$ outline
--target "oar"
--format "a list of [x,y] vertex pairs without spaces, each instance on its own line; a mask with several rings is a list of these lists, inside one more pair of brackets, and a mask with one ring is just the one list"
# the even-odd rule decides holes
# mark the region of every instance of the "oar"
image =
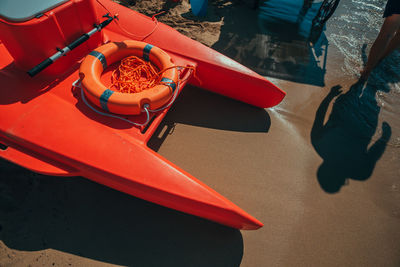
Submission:
[[43,70],[57,60],[62,56],[66,54],[78,46],[86,41],[95,33],[99,31],[108,25],[114,18],[115,17],[111,17],[108,13],[102,17],[106,17],[107,19],[98,25],[94,25],[96,26],[90,31],[84,34],[62,49],[57,48],[58,52],[54,54],[37,65],[27,72],[32,78],[34,76]]

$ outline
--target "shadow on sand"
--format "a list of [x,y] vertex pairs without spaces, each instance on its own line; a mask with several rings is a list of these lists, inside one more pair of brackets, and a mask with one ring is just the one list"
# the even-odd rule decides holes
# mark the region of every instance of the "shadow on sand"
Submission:
[[191,86],[186,86],[153,135],[147,144],[151,149],[158,151],[160,147],[168,135],[173,131],[175,124],[179,123],[189,125],[221,130],[245,132],[268,132],[271,125],[271,121],[268,112],[264,109],[256,107],[207,91],[203,89]]
[[[378,119],[381,108],[378,104],[376,97],[378,92],[389,93],[391,89],[390,84],[398,83],[400,79],[394,64],[399,55],[395,53],[385,59],[375,68],[367,82],[359,81],[353,85],[345,94],[341,94],[341,85],[334,86],[323,100],[317,110],[314,123],[311,132],[311,141],[316,151],[321,157],[323,161],[317,172],[317,178],[322,189],[329,193],[337,193],[349,179],[364,181],[371,176],[377,162],[383,154],[392,134],[391,127],[387,122],[383,122],[379,130],[381,136],[376,140],[372,141],[378,127]],[[337,97],[333,105],[332,110],[326,123],[324,123],[329,104]],[[365,43],[362,48],[362,59],[365,66],[367,58]]]
[[52,177],[36,174],[0,159],[1,178],[0,183],[0,238],[9,248],[21,251],[39,251],[49,248],[103,262],[129,266],[239,266],[243,255],[243,241],[240,231],[226,227],[192,216],[178,212],[129,196],[79,177],[69,178]]
[[[345,94],[341,94],[341,86],[337,85],[332,88],[329,93],[324,99],[317,110],[314,123],[311,132],[311,140],[314,147],[317,152],[321,157],[323,161],[317,172],[317,178],[322,189],[329,193],[334,193],[338,192],[348,179],[363,181],[367,180],[371,175],[377,162],[383,154],[391,135],[391,128],[388,123],[383,122],[379,131],[381,134],[379,138],[373,141],[372,139],[378,127],[378,117],[381,109],[376,100],[377,91],[390,92],[389,86],[377,83],[375,78],[371,77],[367,84],[360,81],[353,85]],[[337,95],[338,96],[333,105],[332,111],[326,123],[324,123],[325,118],[329,105]],[[394,82],[388,76],[386,80],[387,83]]]

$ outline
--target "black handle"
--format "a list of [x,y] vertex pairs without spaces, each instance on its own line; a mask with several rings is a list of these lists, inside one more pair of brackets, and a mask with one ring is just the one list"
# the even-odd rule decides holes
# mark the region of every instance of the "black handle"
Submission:
[[70,44],[68,46],[69,49],[71,50],[75,48],[84,42],[89,39],[90,36],[87,34],[83,34],[83,35],[79,37],[79,38],[75,40]]
[[107,25],[111,23],[111,21],[115,18],[111,17],[108,17],[108,19],[104,21],[101,23],[100,22],[99,28],[102,29],[107,26]]
[[[67,46],[70,50],[72,50],[90,38],[90,35],[94,33],[93,30],[97,28],[97,32],[109,24],[111,23],[111,21],[115,18],[111,17],[108,13],[104,16],[108,18],[108,19],[104,21],[99,25],[98,26],[94,26],[97,27],[90,32],[84,34],[77,39],[75,40]],[[69,52],[68,49],[65,51],[58,49],[58,50],[60,54],[55,54],[51,57],[54,59],[48,58],[43,61],[36,66],[29,70],[28,73],[32,78],[34,76],[50,65],[62,55],[65,55],[65,53]]]
[[37,65],[27,72],[31,77],[35,76],[37,74],[47,67],[53,63],[53,62],[54,61],[49,58],[46,59]]

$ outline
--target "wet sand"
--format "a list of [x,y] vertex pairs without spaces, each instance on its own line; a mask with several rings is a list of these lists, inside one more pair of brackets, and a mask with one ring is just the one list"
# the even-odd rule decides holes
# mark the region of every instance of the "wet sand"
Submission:
[[[207,16],[199,21],[190,15],[188,2],[175,4],[158,1],[142,1],[131,7],[149,15],[166,8],[169,13],[159,16],[159,20],[231,57],[264,75],[288,93],[282,103],[274,108],[263,110],[193,87],[187,86],[149,143],[151,148],[207,184],[264,223],[264,227],[256,231],[239,231],[146,202],[94,183],[80,177],[64,178],[35,174],[5,161],[0,160],[0,266],[287,266],[400,266],[400,75],[398,68],[400,53],[396,53],[382,63],[366,85],[357,84],[356,69],[361,66],[381,22],[379,1],[364,1],[369,6],[358,6],[354,12],[363,19],[346,24],[354,1],[348,0],[341,3],[335,15],[328,23],[319,44],[311,49],[301,36],[274,34],[265,28],[259,12],[252,9],[252,2],[211,2]],[[374,18],[373,27],[362,29],[366,12]],[[274,12],[269,5],[261,5],[263,12]],[[282,27],[293,25],[280,21]],[[306,15],[304,27],[309,19]]]

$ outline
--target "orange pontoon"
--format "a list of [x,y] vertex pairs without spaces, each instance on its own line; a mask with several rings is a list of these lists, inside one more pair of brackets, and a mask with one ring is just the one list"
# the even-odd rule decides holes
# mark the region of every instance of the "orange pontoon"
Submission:
[[[104,0],[6,0],[0,2],[0,157],[39,173],[57,176],[81,176],[134,196],[171,208],[208,219],[237,229],[258,229],[263,224],[192,176],[147,147],[148,141],[168,111],[173,100],[163,100],[152,108],[159,109],[127,117],[135,125],[106,112],[97,107],[94,99],[89,99],[87,107],[84,101],[84,95],[71,85],[80,78],[79,69],[84,58],[101,46],[108,43],[122,44],[126,40],[142,41],[165,51],[177,66],[189,66],[196,71],[196,79],[191,69],[174,70],[179,73],[176,92],[180,92],[187,83],[263,108],[274,106],[281,102],[285,93],[264,78],[236,62],[213,50],[180,34],[173,29],[157,21],[112,2]],[[111,64],[101,76],[101,83],[110,86],[110,72],[117,64]]]

